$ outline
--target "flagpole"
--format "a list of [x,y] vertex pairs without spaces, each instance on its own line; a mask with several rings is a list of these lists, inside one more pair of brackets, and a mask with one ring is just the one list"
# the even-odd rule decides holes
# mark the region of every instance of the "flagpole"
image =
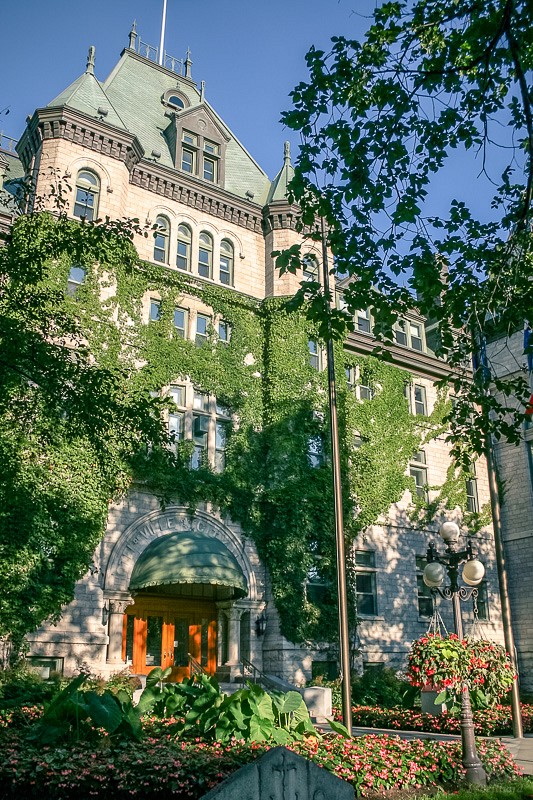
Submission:
[[161,32],[159,52],[159,65],[163,65],[164,55],[164,43],[166,20],[167,0],[163,0],[163,10],[162,19]]

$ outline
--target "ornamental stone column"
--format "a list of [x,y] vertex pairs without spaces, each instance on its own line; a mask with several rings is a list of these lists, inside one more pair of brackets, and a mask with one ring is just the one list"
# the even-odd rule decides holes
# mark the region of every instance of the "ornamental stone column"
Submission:
[[232,605],[227,611],[228,623],[228,657],[226,664],[230,669],[230,680],[240,674],[240,622],[243,609]]
[[107,663],[119,666],[124,666],[125,662],[122,658],[123,630],[123,616],[126,609],[132,602],[131,598],[127,600],[121,599],[109,600],[108,625],[108,632],[109,640],[107,652]]

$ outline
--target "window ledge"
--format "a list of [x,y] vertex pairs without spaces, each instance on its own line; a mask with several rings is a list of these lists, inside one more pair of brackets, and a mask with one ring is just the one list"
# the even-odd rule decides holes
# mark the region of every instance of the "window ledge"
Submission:
[[381,615],[358,615],[358,619],[362,622],[366,622],[385,621],[385,617]]

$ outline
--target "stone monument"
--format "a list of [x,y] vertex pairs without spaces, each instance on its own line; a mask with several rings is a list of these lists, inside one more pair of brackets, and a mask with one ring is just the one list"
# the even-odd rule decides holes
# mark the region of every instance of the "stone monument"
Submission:
[[204,800],[354,800],[354,790],[352,786],[321,767],[283,747],[276,747],[254,762],[243,767],[205,795]]

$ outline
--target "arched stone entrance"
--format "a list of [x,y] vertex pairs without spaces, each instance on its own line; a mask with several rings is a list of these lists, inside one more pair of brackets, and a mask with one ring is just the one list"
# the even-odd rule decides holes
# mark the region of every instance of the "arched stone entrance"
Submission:
[[[135,674],[146,674],[155,667],[171,668],[171,679],[181,680],[197,667],[230,680],[240,671],[240,649],[242,641],[254,643],[253,622],[264,604],[258,596],[256,576],[243,542],[234,532],[204,512],[198,512],[192,520],[186,509],[173,507],[163,512],[152,512],[137,521],[120,536],[107,561],[103,595],[108,599],[109,616],[108,626],[109,640],[107,663],[118,668],[127,664]],[[250,629],[241,631],[241,618]]]

